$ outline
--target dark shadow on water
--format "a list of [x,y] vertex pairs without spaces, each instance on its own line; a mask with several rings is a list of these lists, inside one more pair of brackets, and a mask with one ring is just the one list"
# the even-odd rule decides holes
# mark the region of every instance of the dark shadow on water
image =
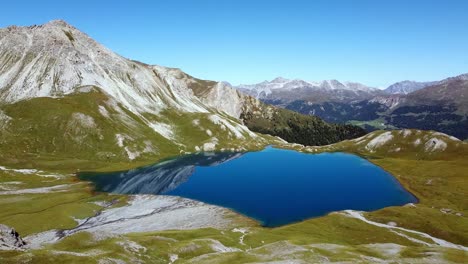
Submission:
[[186,155],[176,158],[166,160],[160,163],[133,169],[127,171],[103,173],[85,172],[79,173],[78,176],[81,180],[92,181],[97,191],[125,194],[164,194],[176,188],[181,184],[187,181],[191,175],[195,172],[195,168],[199,166],[215,166],[240,157],[245,153],[235,152],[217,152],[215,153],[201,153]]

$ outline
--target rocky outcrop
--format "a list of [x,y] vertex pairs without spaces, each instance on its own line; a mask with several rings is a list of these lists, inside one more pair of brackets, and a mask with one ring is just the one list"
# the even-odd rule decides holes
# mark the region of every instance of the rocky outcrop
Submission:
[[12,228],[5,225],[0,224],[0,250],[21,250],[26,244],[15,229]]

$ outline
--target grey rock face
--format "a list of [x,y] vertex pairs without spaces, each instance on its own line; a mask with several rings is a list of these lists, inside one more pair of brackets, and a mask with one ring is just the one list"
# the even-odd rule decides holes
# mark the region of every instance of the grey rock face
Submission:
[[57,20],[42,25],[26,27],[11,26],[0,30],[0,102],[11,103],[38,97],[58,97],[72,93],[81,92],[83,87],[97,87],[137,116],[146,113],[156,114],[165,109],[176,109],[183,112],[198,112],[205,113],[210,112],[212,107],[224,112],[238,119],[242,102],[241,96],[236,94],[236,90],[225,84],[214,82],[213,87],[206,87],[211,92],[198,97],[189,86],[195,82],[194,78],[177,69],[145,64],[125,58],[113,52],[74,27],[61,20]]
[[19,250],[23,248],[26,244],[15,229],[12,228],[5,225],[0,224],[0,250]]

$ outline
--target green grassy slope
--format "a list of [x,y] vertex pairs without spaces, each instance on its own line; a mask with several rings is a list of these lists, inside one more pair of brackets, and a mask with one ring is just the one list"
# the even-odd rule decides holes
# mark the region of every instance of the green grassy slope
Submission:
[[[0,120],[0,164],[24,167],[94,169],[105,166],[135,166],[139,164],[148,163],[167,157],[203,149],[205,143],[214,143],[217,150],[243,147],[256,150],[267,143],[262,136],[241,131],[236,134],[220,122],[214,122],[221,117],[237,130],[239,123],[223,113],[190,113],[166,110],[157,115],[137,116],[116,103],[98,89],[86,93],[77,93],[58,98],[37,98],[6,105],[0,105],[0,110],[3,116]],[[171,135],[166,137],[156,132],[146,123],[166,124]]]

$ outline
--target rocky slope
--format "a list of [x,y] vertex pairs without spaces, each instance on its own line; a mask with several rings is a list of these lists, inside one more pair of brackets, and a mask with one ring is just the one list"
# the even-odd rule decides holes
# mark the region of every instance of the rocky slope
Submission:
[[21,250],[26,244],[24,241],[15,230],[15,229],[9,227],[5,225],[0,224],[0,250]]
[[[47,159],[59,155],[63,158],[86,160],[111,161],[155,159],[184,152],[209,151],[224,149],[257,148],[268,143],[265,137],[255,133],[245,126],[241,117],[247,114],[255,116],[268,116],[277,110],[239,92],[227,84],[197,79],[177,69],[145,64],[127,59],[111,51],[77,29],[63,21],[59,20],[36,26],[24,27],[11,26],[0,30],[0,159],[7,163],[14,163],[22,159]],[[308,142],[312,144],[322,144],[330,142]]]
[[27,99],[42,97],[58,97],[70,94],[77,91],[80,87],[84,90],[88,86],[98,87],[107,95],[133,113],[141,116],[145,113],[157,114],[166,109],[175,109],[187,112],[209,112],[206,106],[195,98],[193,94],[187,87],[188,80],[183,80],[176,78],[180,71],[158,66],[153,66],[129,60],[116,54],[98,43],[85,34],[63,21],[53,21],[43,25],[28,27],[10,27],[0,30],[0,60],[2,64],[0,71],[1,102],[12,103]]

